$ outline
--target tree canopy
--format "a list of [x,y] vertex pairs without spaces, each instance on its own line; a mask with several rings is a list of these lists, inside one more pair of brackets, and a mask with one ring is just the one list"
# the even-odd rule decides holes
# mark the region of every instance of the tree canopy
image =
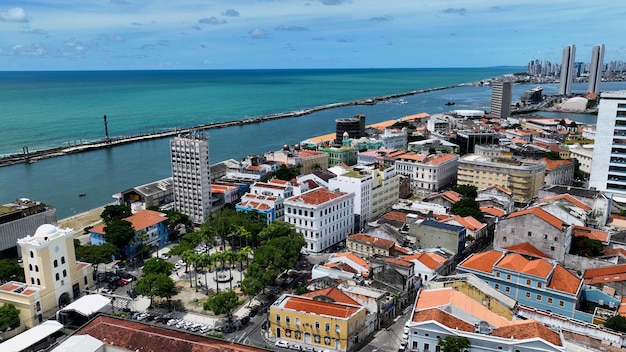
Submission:
[[158,297],[165,298],[169,301],[172,297],[178,293],[175,283],[168,275],[160,273],[150,273],[148,274],[144,274],[137,282],[134,288],[137,293],[150,298],[151,299],[150,306],[152,306],[154,296]]
[[604,324],[605,327],[611,329],[622,332],[626,332],[626,318],[620,315],[616,315],[606,320]]
[[24,282],[24,271],[22,267],[18,264],[10,260],[6,259],[0,259],[0,282],[3,283],[9,281],[17,281]]
[[20,311],[12,304],[6,303],[0,307],[0,331],[6,331],[10,328],[11,330],[20,326],[20,320],[19,315]]
[[77,260],[94,264],[97,269],[97,264],[105,264],[111,262],[112,258],[119,251],[116,247],[110,243],[105,243],[101,245],[81,246],[76,247],[75,251]]
[[169,275],[174,268],[174,264],[160,258],[151,258],[146,261],[142,269],[142,274],[145,275],[156,274],[160,274]]
[[101,218],[102,218],[105,224],[109,224],[115,220],[121,220],[131,216],[132,212],[130,206],[122,205],[107,205],[101,214]]
[[468,349],[472,346],[469,341],[466,337],[446,336],[444,340],[438,337],[438,344],[441,348],[441,352],[458,352],[464,349]]
[[570,254],[574,254],[580,256],[591,258],[597,256],[602,255],[603,251],[603,246],[600,240],[592,239],[585,236],[573,236],[571,244]]
[[473,199],[477,198],[477,187],[473,185],[458,185],[454,187],[453,186],[452,190],[460,194],[464,197],[470,198]]
[[121,250],[121,248],[130,245],[133,241],[135,237],[135,231],[130,222],[123,220],[114,219],[104,228],[105,236],[106,241]]
[[451,213],[457,215],[464,217],[467,216],[471,216],[478,220],[482,220],[483,216],[480,211],[478,202],[476,202],[474,198],[465,197],[453,204],[450,210]]
[[232,310],[239,305],[239,301],[237,296],[235,292],[231,290],[223,291],[218,293],[214,296],[207,299],[204,304],[203,308],[206,310],[211,310],[215,315],[227,314],[230,319],[232,312]]

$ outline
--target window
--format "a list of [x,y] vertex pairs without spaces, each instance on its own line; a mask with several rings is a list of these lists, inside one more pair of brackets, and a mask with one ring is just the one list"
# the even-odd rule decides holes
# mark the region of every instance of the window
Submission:
[[552,246],[550,247],[551,251],[554,251],[556,249],[554,248],[556,247]]
[[511,276],[512,275],[508,274],[507,273],[506,280],[511,280]]
[[531,293],[530,292],[526,292],[525,295],[526,298],[530,298],[531,297]]
[[61,258],[61,264],[65,264],[65,259],[63,255]]
[[64,269],[63,272],[63,277],[67,277],[67,270]]
[[58,260],[55,259],[53,263],[53,265],[55,268],[58,267]]
[[532,232],[530,231],[528,231],[528,237],[531,237],[532,236]]
[[59,273],[56,273],[55,276],[55,278],[57,281],[60,280],[60,276]]
[[335,325],[335,331],[336,333],[340,333],[341,329],[340,330],[340,325]]
[[498,283],[497,282],[494,286],[495,289],[499,289],[499,287],[500,287]]
[[505,289],[506,292],[510,292],[510,287],[506,286]]
[[33,269],[32,264],[29,264],[29,271],[32,271]]
[[37,285],[41,285],[40,280],[39,278],[36,279]]
[[500,276],[500,272],[496,272],[496,277],[499,278]]
[[424,343],[424,350],[427,351],[429,350],[429,344],[428,343]]
[[564,301],[560,300],[559,302],[559,306],[562,307],[564,307]]
[[503,241],[506,242],[507,241],[507,237],[505,237],[507,236],[503,237]]
[[538,301],[542,301],[542,296],[540,295],[536,295],[536,300]]
[[84,284],[87,288],[88,284],[88,277],[86,276],[84,276]]
[[319,329],[320,328],[320,324],[319,321],[316,321],[315,324],[315,329]]
[[34,258],[34,254],[33,251],[30,251],[30,258]]
[[295,319],[295,325],[298,326],[300,325],[300,319],[301,318],[297,317]]
[[526,285],[530,285],[531,284],[531,280],[530,279],[526,279]]
[[559,238],[555,236],[554,239],[554,241],[558,242],[559,239],[557,239]]
[[547,298],[547,302],[548,304],[552,304],[553,303],[553,299],[551,298]]
[[325,331],[328,331],[326,332],[330,331],[330,325],[331,324],[327,323],[325,325]]
[[35,265],[35,272],[39,272],[38,265]]
[[276,322],[280,322],[280,314],[276,314]]
[[31,284],[33,284],[34,286],[35,281],[33,277],[31,277]]
[[544,234],[544,239],[547,239],[548,237],[548,235],[546,234]]
[[542,283],[541,282],[537,282],[537,286],[538,288],[542,288]]
[[285,317],[285,322],[288,324],[290,324],[290,317],[288,316]]

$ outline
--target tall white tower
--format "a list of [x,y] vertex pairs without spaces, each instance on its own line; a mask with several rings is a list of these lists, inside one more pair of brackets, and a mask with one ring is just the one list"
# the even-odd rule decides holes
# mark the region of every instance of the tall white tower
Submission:
[[559,90],[559,94],[563,95],[567,95],[571,94],[571,88],[575,72],[575,45],[569,45],[563,48],[563,52],[561,69]]
[[495,82],[492,87],[491,114],[500,118],[506,118],[510,116],[512,99],[512,82]]
[[605,48],[603,44],[595,46],[592,51],[592,56],[590,64],[589,77],[587,92],[594,93],[598,94],[600,92],[599,87],[601,80],[602,76],[603,66],[604,52]]
[[616,201],[621,198],[620,202],[626,202],[626,91],[618,91],[616,92],[606,92],[601,94],[598,112],[596,135],[591,167],[589,186],[601,191],[606,191],[614,193]]
[[202,131],[195,131],[188,134],[178,136],[173,139],[170,144],[171,150],[171,160],[175,209],[180,212],[189,216],[192,221],[197,224],[203,224],[212,207],[211,201],[209,151],[208,134]]

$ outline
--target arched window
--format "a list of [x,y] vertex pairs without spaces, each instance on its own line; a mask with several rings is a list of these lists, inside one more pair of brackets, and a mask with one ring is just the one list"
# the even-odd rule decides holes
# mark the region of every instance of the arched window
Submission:
[[33,277],[31,277],[31,284],[33,284],[34,286],[35,281]]
[[65,259],[63,255],[61,258],[61,264],[65,264]]
[[38,277],[36,280],[37,281],[37,285],[41,285],[40,280]]
[[35,265],[35,272],[39,272],[38,265]]
[[60,277],[59,273],[57,273],[55,274],[55,278],[57,281],[61,278]]
[[32,264],[29,264],[29,271],[32,271],[33,269]]
[[67,277],[67,270],[64,269],[63,272],[63,277]]
[[30,257],[33,258],[34,258],[34,254],[33,251],[30,251]]
[[55,268],[58,267],[58,260],[55,259],[53,263],[53,265]]

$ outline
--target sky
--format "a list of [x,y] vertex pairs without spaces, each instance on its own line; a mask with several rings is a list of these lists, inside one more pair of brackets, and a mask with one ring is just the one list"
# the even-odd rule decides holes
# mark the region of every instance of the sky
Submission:
[[576,61],[589,62],[593,45],[605,44],[605,63],[613,60],[626,61],[626,44],[622,39],[626,7],[616,0],[371,0],[4,0],[0,1],[0,71],[123,69],[281,69],[304,68],[410,68],[524,66],[531,60],[538,59],[560,63],[564,45],[576,44]]

